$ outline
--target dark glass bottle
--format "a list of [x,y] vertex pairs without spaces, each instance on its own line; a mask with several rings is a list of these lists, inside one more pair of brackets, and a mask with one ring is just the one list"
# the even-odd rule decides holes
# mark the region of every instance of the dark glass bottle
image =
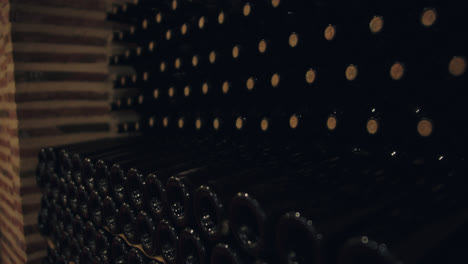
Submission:
[[[372,169],[373,172],[364,178],[369,187],[364,189],[360,182],[359,196],[348,196],[336,197],[342,200],[341,204],[335,204],[330,199],[328,203],[331,208],[347,206],[334,212],[325,210],[321,213],[315,213],[310,208],[306,210],[295,219],[289,217],[290,226],[279,224],[278,234],[282,233],[282,237],[277,240],[283,244],[283,249],[278,249],[286,256],[290,255],[287,250],[298,250],[290,246],[293,243],[288,243],[288,228],[292,228],[294,221],[296,226],[303,226],[301,234],[306,234],[306,225],[302,224],[310,220],[314,221],[314,225],[319,231],[323,238],[321,244],[328,250],[325,256],[330,259],[337,255],[331,248],[337,248],[346,236],[353,236],[361,228],[365,227],[370,221],[388,222],[389,216],[379,217],[385,212],[392,211],[396,213],[404,208],[411,208],[412,203],[418,203],[425,208],[422,204],[427,204],[431,202],[431,196],[442,198],[444,192],[428,194],[428,190],[440,184],[441,169],[437,169],[436,177],[429,179],[435,168],[431,168],[432,173],[425,173],[426,168],[429,168],[428,164],[436,164],[442,162],[444,158],[437,162],[435,157],[432,162],[417,157],[412,158],[402,155],[396,151],[389,151],[386,159],[380,159],[381,164]],[[304,245],[305,236],[296,237],[297,244]],[[401,216],[405,218],[410,215],[402,212]],[[331,220],[322,223],[327,217]],[[354,208],[351,212],[347,208]],[[315,222],[313,215],[317,215]],[[282,225],[284,230],[280,232]]]
[[79,257],[79,263],[83,263],[96,264],[101,263],[101,262],[98,256],[94,256],[91,252],[91,251],[88,247],[84,247],[81,251],[81,253]]
[[58,168],[57,167],[57,156],[53,148],[47,148],[46,151],[47,160],[46,167],[52,170],[52,171],[57,172]]
[[90,216],[88,208],[88,202],[89,198],[88,193],[84,186],[82,185],[78,187],[77,195],[78,213],[82,219],[87,220],[91,219],[90,218]]
[[[293,261],[297,263],[320,263],[322,260],[320,249],[320,238],[321,234],[317,231],[311,221],[309,221],[300,215],[300,213],[293,213],[288,213],[281,217],[278,224],[277,244],[279,257],[281,263],[287,263]],[[288,226],[288,229],[282,229],[282,226]]]
[[63,220],[64,216],[64,211],[59,205],[53,204],[52,205],[52,210],[51,223],[53,224],[54,228],[52,228],[51,237],[52,241],[56,244],[57,247],[60,247],[61,239],[64,233],[65,233],[65,229]]
[[49,201],[45,195],[43,195],[41,199],[41,208],[38,217],[38,227],[40,232],[42,236],[47,236],[51,233],[51,229],[52,227],[50,222],[52,217],[53,211],[52,213],[53,207],[50,206],[50,202]]
[[81,159],[78,154],[73,154],[71,158],[72,167],[71,172],[71,178],[74,183],[78,186],[83,184],[83,180],[81,175],[82,173],[83,164]]
[[156,229],[157,225],[147,213],[142,211],[137,215],[136,222],[136,228],[140,238],[142,247],[145,253],[150,256],[155,256],[160,252],[160,248],[157,242],[156,233]]
[[112,198],[108,196],[103,200],[102,205],[102,224],[108,228],[111,233],[115,235],[121,233],[121,229],[122,227],[119,221],[119,209],[116,204]]
[[70,251],[70,257],[66,259],[68,259],[70,261],[77,263],[79,262],[79,257],[81,253],[81,248],[78,241],[74,238],[71,240]]
[[66,208],[64,213],[63,220],[65,231],[68,234],[66,235],[72,236],[74,235],[73,230],[73,219],[74,219],[72,211],[68,208]]
[[56,248],[53,248],[49,246],[47,248],[47,257],[50,263],[56,263],[57,260],[59,256],[59,253]]
[[124,203],[126,198],[125,193],[125,187],[126,179],[125,175],[123,171],[118,164],[114,164],[111,169],[109,176],[110,180],[109,181],[112,187],[112,196],[115,201],[119,204],[120,204]]
[[79,210],[78,209],[78,199],[77,195],[78,195],[77,185],[71,182],[67,184],[67,198],[68,208],[70,208],[72,212],[72,213],[77,214]]
[[133,19],[129,16],[128,15],[126,11],[127,11],[127,5],[126,3],[124,8],[124,5],[120,6],[121,5],[113,5],[113,6],[110,13],[107,14],[107,20],[109,20],[122,23],[129,23],[133,22]]
[[[323,203],[335,200],[338,204],[341,197],[349,196],[349,199],[356,199],[356,184],[345,182],[350,180],[354,172],[352,164],[359,159],[322,155],[323,154],[303,155],[301,162],[291,161],[281,165],[280,169],[274,170],[270,173],[271,177],[263,182],[238,188],[241,193],[236,195],[231,202],[229,217],[231,227],[234,236],[244,250],[254,256],[264,255],[271,251],[272,244],[269,242],[273,239],[268,237],[272,234],[270,230],[277,224],[274,219],[278,218],[284,211],[293,208],[310,207],[315,208],[316,203]],[[248,189],[251,191],[241,192]]]
[[100,195],[102,199],[103,198],[109,195],[109,181],[108,183],[109,176],[109,172],[108,168],[106,164],[103,160],[98,160],[94,166],[95,170],[94,179],[95,177],[95,184]]
[[165,214],[163,202],[165,196],[166,188],[163,182],[167,181],[167,179],[173,175],[182,171],[188,170],[198,166],[206,160],[206,154],[198,152],[194,152],[191,148],[183,151],[184,155],[177,154],[167,159],[167,161],[161,160],[160,163],[154,166],[156,170],[145,179],[144,190],[145,188],[145,201],[152,215],[156,219],[161,219]]
[[66,182],[68,183],[72,181],[71,176],[72,165],[71,158],[67,152],[63,150],[60,150],[58,154],[58,173],[60,176],[61,177],[65,178]]
[[134,0],[131,2],[141,8],[162,8],[164,4],[159,2],[157,2],[150,0]]
[[45,149],[41,149],[39,150],[38,159],[38,165],[37,165],[35,174],[36,176],[36,181],[37,185],[41,188],[43,188],[45,187],[47,183],[46,172],[47,164],[46,166],[47,160],[47,156],[46,151]]
[[74,235],[80,246],[80,248],[84,246],[85,242],[84,239],[84,235],[85,225],[82,219],[79,215],[75,215],[72,222],[73,230]]
[[181,264],[196,263],[209,263],[210,248],[207,248],[205,244],[195,230],[187,228],[181,232],[179,237],[177,255],[178,255],[178,259]]
[[82,169],[83,184],[88,192],[92,192],[95,191],[95,180],[93,174],[94,176],[94,166],[92,162],[89,158],[85,158],[83,161],[83,171]]
[[162,256],[167,263],[171,264],[176,263],[177,255],[177,245],[179,238],[178,232],[172,224],[167,220],[161,220],[157,227],[157,239],[158,243],[161,247]]
[[127,196],[129,201],[132,206],[132,209],[136,211],[140,211],[144,209],[144,203],[143,188],[144,188],[143,184],[144,182],[143,175],[139,173],[136,169],[130,169],[127,174],[126,180],[126,186]]
[[212,252],[210,258],[211,263],[216,264],[226,263],[233,264],[237,264],[244,263],[242,258],[240,254],[231,246],[227,244],[221,243],[220,243],[213,247]]
[[63,208],[67,208],[68,204],[67,188],[67,184],[64,178],[59,178],[58,181],[58,191],[59,195],[58,202],[62,207]]
[[83,238],[84,244],[87,248],[89,248],[91,252],[94,256],[94,252],[96,252],[96,235],[97,231],[94,225],[91,221],[87,221],[84,226],[83,234]]
[[[208,180],[195,191],[193,200],[194,206],[195,221],[201,233],[207,240],[216,241],[227,235],[228,235],[229,225],[227,219],[228,212],[225,208],[229,200],[238,192],[243,188],[242,186],[251,179],[255,179],[255,182],[250,182],[253,184],[260,182],[265,178],[274,176],[274,169],[269,170],[267,169],[256,167],[258,168],[249,168],[239,172],[231,174],[218,180]],[[237,177],[238,181],[233,181],[232,179]],[[228,181],[230,185],[225,185]],[[225,187],[231,185],[228,189]]]
[[111,246],[111,251],[112,263],[120,264],[124,264],[127,263],[127,259],[128,247],[124,240],[121,238],[117,236],[115,236],[112,241]]
[[58,255],[54,263],[60,264],[64,264],[68,263],[66,256],[62,254],[63,255]]
[[194,189],[207,180],[211,178],[215,178],[230,173],[229,168],[235,168],[232,164],[223,163],[221,159],[217,165],[214,164],[188,170],[178,174],[169,178],[166,185],[166,195],[165,199],[169,214],[176,225],[181,227],[186,226],[192,222],[192,202],[191,198]]
[[[466,213],[462,214],[452,215],[439,223],[423,226],[421,231],[420,226],[413,230],[415,234],[398,243],[391,241],[384,243],[380,243],[368,236],[359,236],[348,239],[340,251],[338,258],[338,263],[354,263],[358,260],[362,263],[400,263],[404,260],[410,260],[414,263],[438,263],[438,259],[434,259],[435,255],[440,258],[440,254],[449,258],[454,256],[444,255],[440,250],[438,254],[433,254],[432,250],[443,248],[447,243],[456,247],[460,244],[465,245],[466,243],[459,239],[456,239],[457,233],[466,228],[466,222],[462,223],[466,218]],[[467,257],[458,255],[460,261]],[[446,223],[451,223],[448,229]]]
[[125,203],[123,204],[122,204],[118,210],[118,224],[122,230],[122,232],[128,241],[132,244],[138,244],[140,243],[140,239],[139,235],[136,230],[136,216],[134,211],[129,204]]
[[[457,233],[466,230],[466,220],[467,215],[460,205],[465,199],[464,193],[460,190],[459,186],[464,184],[465,179],[461,175],[465,173],[466,167],[460,159],[455,156],[445,155],[440,155],[428,160],[430,166],[425,166],[423,173],[424,181],[419,181],[418,186],[412,188],[407,198],[401,201],[390,209],[373,218],[354,233],[356,237],[347,241],[341,251],[339,260],[341,264],[360,258],[366,261],[373,259],[381,262],[387,259],[392,255],[394,260],[416,263],[430,262],[432,252],[435,248],[439,248],[453,240]],[[384,243],[381,247],[388,252],[371,251],[373,245],[378,245]],[[329,256],[334,253],[330,249]],[[392,230],[399,230],[399,232],[392,232]]]
[[97,191],[94,191],[89,194],[89,199],[87,209],[88,207],[88,214],[90,217],[92,222],[97,226],[101,226],[103,218],[102,211],[102,205],[103,207],[102,201]]
[[[77,248],[72,244],[74,244],[73,237],[71,236],[66,236],[68,237],[63,237],[63,240],[60,245],[59,251],[64,255],[67,260],[71,260],[74,255],[73,254],[77,252],[75,252]],[[79,248],[78,249],[79,251]]]
[[52,204],[59,204],[59,192],[58,185],[59,183],[57,174],[50,169],[46,169],[49,171],[47,172],[46,172],[48,180],[48,183],[46,188],[44,194],[47,198],[48,201]]
[[163,201],[164,194],[165,190],[165,186],[157,176],[153,174],[151,174],[146,177],[144,187],[145,185],[145,202],[147,203],[147,207],[150,213],[153,218],[159,220],[163,218],[165,213]]
[[99,256],[101,263],[111,263],[110,252],[111,248],[108,236],[106,232],[101,229],[97,231],[96,236],[96,245],[94,255],[95,255]]
[[133,248],[128,252],[127,257],[127,263],[144,264],[147,262],[145,257],[138,249],[134,248]]

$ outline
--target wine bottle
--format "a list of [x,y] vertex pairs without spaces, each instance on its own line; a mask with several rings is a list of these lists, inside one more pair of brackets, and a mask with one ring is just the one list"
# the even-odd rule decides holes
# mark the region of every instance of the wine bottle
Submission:
[[165,186],[157,176],[153,174],[151,174],[146,177],[144,187],[145,185],[145,200],[147,204],[147,207],[153,219],[159,220],[163,218],[165,211],[164,212],[163,198],[165,190]]
[[125,4],[125,9],[123,5],[122,6],[118,5],[113,5],[111,12],[107,14],[107,20],[124,23],[130,23],[134,21],[127,15],[126,9],[127,11],[127,7]]
[[47,157],[46,150],[44,149],[40,149],[38,155],[38,165],[37,165],[35,174],[36,176],[36,182],[38,186],[42,189],[46,186],[47,180],[45,177],[46,176],[46,172],[47,164],[46,166],[47,161]]
[[222,41],[222,34],[218,33],[223,31],[222,30],[226,28],[225,24],[228,19],[227,13],[221,8],[217,10],[210,13],[204,10],[199,14],[197,25],[199,30],[198,39],[210,39],[214,43],[219,43],[218,40]]
[[61,264],[65,264],[68,263],[68,262],[65,256],[63,255],[58,255],[54,262],[53,263]]
[[324,141],[327,146],[333,151],[338,153],[343,150],[342,146],[346,146],[348,147],[352,146],[354,142],[351,140],[354,138],[359,138],[360,135],[362,135],[362,127],[357,120],[353,120],[355,116],[364,116],[363,112],[365,111],[365,107],[358,107],[352,108],[348,105],[335,104],[330,106],[328,110],[328,114],[323,116],[322,120],[324,120],[325,139]]
[[[274,219],[278,217],[281,211],[301,207],[300,203],[305,202],[305,207],[315,207],[319,204],[334,202],[332,203],[339,205],[342,197],[346,197],[354,202],[358,198],[360,193],[356,188],[361,185],[350,180],[355,173],[359,173],[358,166],[354,164],[360,159],[349,157],[330,157],[319,159],[311,164],[307,164],[308,157],[314,157],[309,155],[303,155],[305,162],[299,163],[293,162],[282,165],[284,172],[275,171],[270,175],[275,175],[270,180],[262,184],[248,186],[239,188],[240,193],[232,199],[229,217],[234,236],[245,251],[254,256],[266,254],[261,252],[272,246],[268,244],[270,231],[276,223]],[[264,200],[273,203],[275,209],[267,213],[261,209]],[[283,189],[288,198],[282,196],[281,201],[271,202]],[[254,199],[254,193],[265,195],[264,199]],[[317,198],[303,199],[306,192]],[[241,192],[250,188],[251,192]],[[271,219],[266,221],[260,219]],[[317,186],[312,188],[309,186]]]
[[81,249],[79,243],[76,239],[77,238],[73,238],[72,240],[71,238],[70,252],[70,256],[66,258],[70,261],[77,263],[79,262],[79,257],[81,253]]
[[[414,263],[424,263],[421,261],[428,261],[426,263],[434,263],[429,256],[434,255],[431,251],[447,243],[452,243],[452,239],[458,231],[466,227],[466,212],[462,212],[455,215],[450,215],[443,220],[435,223],[423,225],[409,230],[405,227],[402,228],[409,231],[413,234],[401,241],[388,240],[383,243],[376,242],[372,237],[380,237],[374,233],[352,238],[346,241],[339,254],[338,263],[351,263],[357,259],[365,263],[400,263],[400,261],[406,261],[410,260]],[[398,239],[403,239],[397,235],[393,234],[389,236]],[[384,230],[375,231],[385,234]],[[394,225],[399,226],[397,221]]]
[[166,188],[162,182],[165,181],[174,174],[187,170],[193,169],[203,163],[208,158],[207,154],[199,153],[199,157],[192,157],[193,150],[189,150],[181,157],[177,156],[173,157],[175,160],[168,159],[167,162],[162,161],[159,166],[155,166],[156,170],[146,178],[144,186],[145,192],[145,198],[148,208],[155,219],[160,219],[164,216],[163,204],[162,204],[165,199]]
[[124,203],[126,198],[125,193],[125,189],[126,177],[123,171],[118,164],[114,164],[111,169],[109,176],[109,180],[112,187],[112,196],[115,201],[119,204],[120,204]]
[[362,128],[361,131],[363,131],[362,136],[365,147],[373,151],[377,151],[386,145],[396,144],[403,141],[406,135],[406,132],[401,132],[402,118],[404,114],[401,108],[387,103],[373,97],[373,102],[365,113],[366,119],[360,120]]
[[101,263],[101,262],[98,256],[94,256],[91,252],[91,251],[88,247],[84,247],[81,251],[81,253],[79,257],[79,263],[85,263],[96,264]]
[[78,262],[79,260],[80,251],[81,251],[78,243],[75,238],[69,237],[64,237],[63,242],[61,245],[60,250],[68,261]]
[[89,158],[85,158],[84,160],[83,158],[83,164],[82,173],[83,183],[88,193],[95,191],[95,187],[94,170],[94,166],[92,162]]
[[144,188],[143,184],[144,182],[143,175],[139,173],[136,169],[130,169],[127,174],[126,180],[126,188],[128,200],[129,200],[133,210],[138,211],[140,211],[144,209],[145,204],[143,200],[143,188]]
[[103,201],[102,204],[102,212],[101,210],[102,218],[102,224],[108,228],[111,233],[115,235],[121,233],[121,228],[122,228],[118,219],[119,209],[116,204],[111,197],[107,196]]
[[78,215],[85,221],[90,219],[90,216],[88,208],[88,200],[89,198],[87,190],[86,191],[85,186],[81,185],[78,188],[77,193]]
[[47,160],[46,165],[47,169],[49,170],[49,169],[53,171],[53,172],[57,172],[56,161],[57,163],[57,156],[53,148],[48,148],[44,151],[46,151]]
[[[254,186],[275,177],[282,175],[282,170],[281,166],[288,164],[286,161],[291,158],[287,155],[285,155],[268,150],[268,147],[256,149],[260,154],[246,158],[238,165],[242,170],[236,171],[218,179],[210,179],[204,182],[202,186],[198,188],[194,194],[194,210],[196,223],[201,233],[206,239],[216,241],[227,235],[228,225],[227,216],[228,214],[225,208],[233,196],[243,189],[246,181],[251,182],[250,186]],[[313,160],[313,165],[327,157],[319,153],[303,155],[303,160]],[[304,165],[299,162],[297,165],[289,164],[291,167]],[[281,148],[283,153],[285,148]],[[252,148],[247,150],[252,152]],[[280,160],[284,165],[280,165]],[[230,186],[227,190],[225,186]]]
[[94,166],[95,170],[94,177],[95,181],[95,185],[100,196],[103,198],[109,195],[109,186],[108,177],[109,173],[108,168],[106,164],[103,160],[98,160]]
[[51,238],[57,246],[60,246],[60,241],[61,235],[62,237],[64,232],[65,234],[65,229],[63,221],[64,215],[64,210],[57,204],[51,204],[51,213],[52,211],[51,220],[51,225],[55,227],[51,229]]
[[94,252],[96,252],[96,235],[97,231],[94,225],[91,221],[87,221],[84,225],[83,236],[84,245],[90,250],[93,255],[95,255]]
[[157,2],[150,0],[133,0],[132,3],[142,8],[157,8],[155,9],[162,8],[164,4],[164,3]]
[[[211,241],[216,241],[227,235],[229,231],[229,223],[226,219],[227,217],[227,213],[225,208],[230,198],[241,189],[241,185],[245,184],[244,180],[251,179],[255,179],[254,183],[260,181],[265,178],[264,176],[270,175],[266,169],[256,168],[250,168],[242,172],[230,174],[229,175],[218,180],[208,180],[195,191],[193,201],[195,221],[202,235],[207,239]],[[229,181],[232,188],[226,191],[224,183]],[[240,180],[235,182],[231,180],[238,177]],[[223,189],[219,188],[224,185]]]
[[239,252],[234,248],[230,245],[222,243],[220,243],[213,247],[212,252],[210,258],[210,262],[214,264],[229,263],[237,264],[244,263],[243,259]]
[[81,159],[78,154],[73,154],[71,157],[71,162],[72,166],[71,171],[71,178],[74,183],[78,186],[82,185],[83,184],[83,180],[81,176],[82,172],[83,164]]
[[71,209],[72,213],[77,214],[78,212],[78,206],[77,193],[78,191],[76,186],[74,183],[70,182],[67,186],[67,199],[68,207]]
[[102,225],[103,217],[102,211],[101,211],[103,204],[102,200],[97,192],[98,191],[92,191],[89,195],[89,199],[87,207],[88,211],[88,215],[90,216],[92,222],[98,227]]
[[58,183],[58,191],[60,195],[59,199],[59,203],[63,208],[67,208],[68,204],[67,188],[67,184],[65,179],[63,178],[59,178]]
[[114,82],[113,88],[114,87],[115,89],[122,88],[129,88],[131,84],[131,76],[117,76]]
[[146,212],[142,211],[136,216],[136,231],[138,232],[143,250],[147,255],[151,256],[155,256],[160,252],[160,248],[157,242],[156,233],[156,224],[150,216]]
[[47,257],[49,262],[52,263],[56,263],[57,260],[59,256],[59,254],[56,248],[54,248],[47,246]]
[[59,251],[66,260],[70,259],[71,255],[71,250],[72,238],[70,237],[63,237],[61,242],[58,247],[57,247]]
[[438,263],[444,259],[451,260],[460,260],[464,261],[466,258],[460,249],[462,249],[466,244],[464,238],[467,233],[467,228],[466,224],[460,227],[457,227],[457,231],[453,234],[449,237],[451,238],[444,240],[448,242],[438,246],[436,250],[432,250],[423,258],[422,262],[427,263]]
[[111,261],[110,250],[111,248],[108,236],[106,232],[101,229],[99,229],[96,234],[96,245],[94,255],[95,255],[99,256],[101,263],[112,263]]
[[45,190],[44,194],[50,202],[50,203],[54,204],[58,204],[59,200],[59,191],[58,187],[59,183],[58,176],[53,170],[49,168],[46,173],[47,181],[47,186]]
[[231,169],[236,169],[233,165],[225,163],[223,164],[223,161],[218,161],[219,163],[191,169],[177,174],[169,178],[166,185],[165,199],[169,214],[176,225],[180,227],[186,226],[192,222],[192,201],[191,199],[193,190],[205,181],[229,173]]
[[75,237],[79,244],[80,248],[81,248],[85,245],[84,236],[85,225],[82,219],[79,215],[75,215],[72,221],[73,231],[73,233]]
[[134,248],[132,248],[127,254],[127,263],[145,264],[147,262],[145,257],[138,249]]
[[66,208],[64,212],[63,219],[64,226],[66,234],[72,237],[74,235],[73,230],[73,215],[72,211],[68,208]]
[[129,204],[125,203],[123,204],[122,204],[118,210],[118,224],[122,230],[123,233],[127,240],[128,241],[132,244],[139,244],[140,240],[139,234],[136,231],[136,216],[134,211],[130,206]]
[[[375,173],[371,173],[365,182],[369,182],[370,190],[362,189],[361,201],[344,197],[340,200],[357,202],[357,207],[341,201],[341,204],[353,209],[352,213],[342,209],[335,209],[334,213],[330,212],[330,220],[325,220],[328,213],[318,213],[313,226],[311,221],[315,220],[306,216],[313,211],[311,205],[302,214],[298,212],[289,214],[281,219],[277,230],[280,256],[285,262],[291,256],[304,259],[316,258],[321,246],[328,249],[325,258],[333,258],[334,254],[332,247],[336,249],[348,232],[352,236],[361,226],[365,226],[370,221],[376,221],[373,217],[378,216],[383,222],[387,222],[384,218],[380,218],[381,213],[404,207],[408,207],[414,200],[416,192],[423,200],[430,196],[424,196],[436,183],[426,183],[423,179],[427,178],[423,165],[422,160],[413,160],[405,156],[400,157],[396,151],[389,151],[387,160],[381,163],[386,166],[373,169]],[[308,244],[319,246],[317,247],[304,248],[300,245]],[[306,241],[313,241],[316,237],[320,237],[319,244]],[[333,203],[327,202],[322,202],[334,209]],[[290,230],[303,230],[294,234]]]
[[131,2],[132,3],[126,3],[121,6],[123,8],[121,8],[124,15],[125,16],[131,18],[135,17],[139,17],[144,14],[147,13],[151,14],[153,10],[150,8],[144,8],[145,6],[148,7],[148,4],[144,5],[138,2],[139,3],[135,3]]
[[178,233],[173,225],[167,220],[162,220],[158,223],[156,234],[158,243],[161,247],[162,256],[166,262],[170,264],[175,263],[177,258],[177,245],[179,237]]
[[51,230],[52,226],[51,226],[49,221],[51,220],[52,209],[46,196],[42,196],[41,201],[41,208],[38,215],[38,228],[40,233],[44,236],[48,236],[51,232]]
[[177,253],[179,262],[183,264],[190,263],[208,263],[210,254],[210,248],[207,248],[206,245],[196,231],[190,228],[186,228],[180,233],[179,237]]
[[128,247],[123,239],[117,236],[114,236],[114,237],[111,244],[111,251],[112,261],[113,263],[122,264],[127,263],[127,261]]

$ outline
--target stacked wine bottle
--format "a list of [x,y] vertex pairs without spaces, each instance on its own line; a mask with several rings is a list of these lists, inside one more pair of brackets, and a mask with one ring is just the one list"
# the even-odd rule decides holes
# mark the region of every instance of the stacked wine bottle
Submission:
[[119,124],[119,132],[143,132],[137,137],[104,140],[46,149],[40,153],[37,176],[44,195],[39,221],[41,230],[56,246],[49,253],[50,262],[62,259],[78,262],[144,263],[162,261],[166,263],[387,263],[415,263],[466,262],[468,212],[465,205],[467,128],[463,105],[467,98],[461,91],[467,86],[466,67],[467,41],[463,18],[468,9],[457,1],[395,1],[391,3],[370,1],[226,0],[136,0],[121,6],[115,6],[109,16],[110,20],[131,25],[128,31],[115,32],[113,41],[133,47],[110,58],[111,67],[130,66],[135,73],[116,76],[115,90],[131,89],[131,94],[113,103],[113,110],[133,109],[142,121]]
[[466,85],[466,30],[463,19],[466,7],[456,1],[443,2],[420,0],[410,2],[398,1],[391,4],[347,1],[291,1],[287,0],[235,1],[169,0],[165,1],[135,1],[122,6],[115,6],[109,17],[112,21],[130,24],[130,30],[115,32],[114,41],[132,47],[110,58],[111,66],[131,66],[135,74],[117,75],[114,89],[133,91],[114,102],[114,109],[132,109],[139,113],[141,122],[126,122],[119,125],[120,132],[142,131],[149,134],[163,133],[169,124],[179,128],[177,134],[184,134],[188,127],[194,127],[201,117],[210,123],[221,115],[233,115],[255,119],[262,117],[283,125],[278,115],[308,117],[305,124],[315,135],[327,121],[331,130],[340,129],[354,140],[361,133],[384,134],[386,143],[406,143],[422,137],[425,144],[434,141],[463,152],[466,145],[466,117],[463,113],[463,104],[467,98],[460,93]]
[[464,158],[450,155],[421,155],[396,149],[390,149],[375,153],[362,148],[336,150],[331,142],[319,141],[307,144],[272,144],[276,139],[268,138],[253,144],[243,139],[233,139],[212,143],[213,133],[197,139],[183,137],[177,144],[146,136],[122,139],[110,139],[44,150],[41,154],[37,174],[38,183],[44,192],[39,224],[42,234],[49,237],[59,251],[51,253],[50,258],[62,257],[81,263],[89,261],[120,263],[146,263],[163,259],[167,263],[356,263],[399,263],[400,259],[408,263],[436,263],[447,258],[464,258],[465,239],[468,229],[468,213],[465,206],[466,164]]

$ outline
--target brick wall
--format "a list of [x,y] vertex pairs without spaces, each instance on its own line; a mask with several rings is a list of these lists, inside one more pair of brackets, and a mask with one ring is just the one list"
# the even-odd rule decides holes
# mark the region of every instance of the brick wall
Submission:
[[0,253],[0,263],[40,263],[45,253],[45,244],[37,229],[37,215],[40,205],[40,193],[36,186],[34,173],[38,151],[41,147],[95,139],[114,135],[113,122],[109,106],[112,90],[108,72],[109,40],[113,26],[105,20],[108,0],[0,0]]
[[20,179],[19,175],[20,167],[20,150],[18,136],[18,130],[17,109],[15,101],[15,94],[16,90],[14,77],[13,48],[11,36],[11,25],[9,17],[10,5],[8,0],[0,0],[0,256],[3,263],[24,263],[27,259],[25,250],[26,246],[23,230],[23,221],[20,191]]

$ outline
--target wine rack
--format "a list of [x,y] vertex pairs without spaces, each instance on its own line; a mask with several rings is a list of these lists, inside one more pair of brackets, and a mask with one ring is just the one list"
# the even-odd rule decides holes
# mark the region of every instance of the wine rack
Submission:
[[[39,220],[43,234],[58,242],[57,232],[66,232],[67,219],[77,217],[106,234],[108,239],[125,238],[120,242],[138,249],[128,251],[128,258],[109,252],[109,262],[130,263],[137,257],[144,263],[163,261],[167,263],[433,263],[466,260],[461,248],[466,247],[468,216],[466,208],[466,115],[464,111],[466,76],[467,39],[463,19],[467,7],[456,1],[373,2],[369,1],[308,1],[274,0],[250,1],[175,0],[167,1],[137,0],[112,9],[108,20],[129,24],[129,29],[114,33],[113,41],[132,47],[110,58],[111,68],[131,67],[133,74],[118,74],[114,81],[115,91],[131,91],[111,104],[115,112],[130,110],[138,113],[139,121],[119,123],[119,133],[138,132],[137,136],[109,139],[42,150],[36,178],[46,197]],[[98,254],[83,244],[78,250],[83,257],[98,258]]]

